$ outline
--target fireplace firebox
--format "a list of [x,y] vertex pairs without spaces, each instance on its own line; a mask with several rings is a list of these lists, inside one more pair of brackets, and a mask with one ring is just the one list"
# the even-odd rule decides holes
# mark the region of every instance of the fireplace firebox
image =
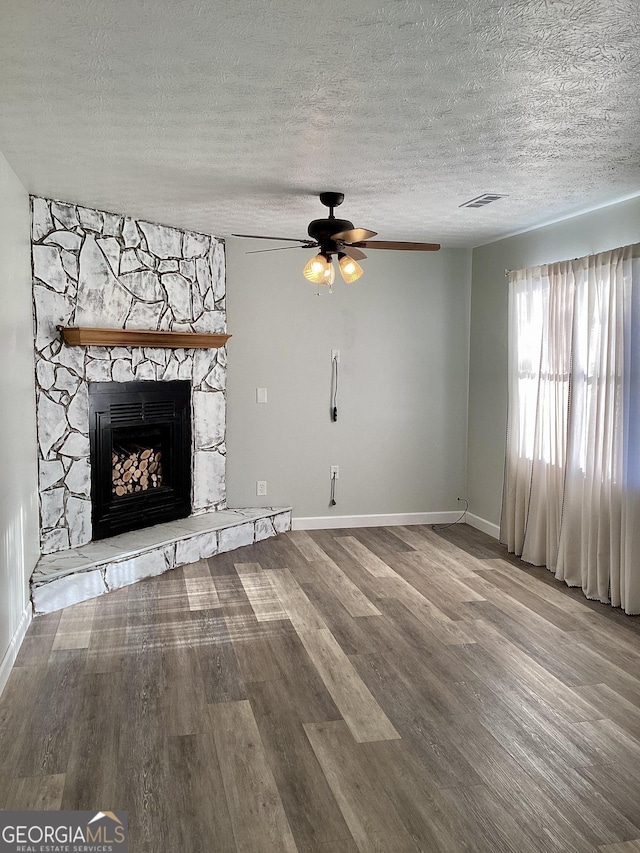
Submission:
[[191,424],[190,409],[191,387],[190,381],[142,382],[89,382],[89,425],[92,490],[92,537],[97,539],[171,520],[187,517],[191,511]]

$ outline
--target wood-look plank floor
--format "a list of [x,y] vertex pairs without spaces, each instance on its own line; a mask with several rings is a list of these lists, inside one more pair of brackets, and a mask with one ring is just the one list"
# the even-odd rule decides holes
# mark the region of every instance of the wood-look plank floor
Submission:
[[0,703],[0,809],[123,809],[128,811],[132,853],[171,851],[193,853],[463,853],[622,853],[640,851],[640,619],[590,601],[556,581],[546,570],[529,567],[508,555],[495,541],[463,524],[439,531],[423,526],[290,533],[194,564],[33,621]]

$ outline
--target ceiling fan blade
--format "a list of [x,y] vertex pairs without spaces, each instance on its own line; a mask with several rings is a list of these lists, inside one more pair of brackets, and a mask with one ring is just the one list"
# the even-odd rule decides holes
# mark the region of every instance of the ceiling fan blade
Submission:
[[308,238],[304,239],[298,238],[293,238],[275,237],[259,235],[236,234],[232,234],[231,236],[244,238],[259,239],[295,242],[308,244],[315,245],[312,240],[311,242]]
[[317,245],[315,244],[310,245],[290,246],[273,248],[262,250],[251,250],[246,252],[246,254],[260,253],[276,251],[280,251],[288,249],[297,248],[309,249],[314,248]]
[[349,243],[358,243],[371,237],[376,236],[377,232],[372,231],[360,228],[355,228],[333,234],[331,237],[332,240],[337,241],[341,241]]
[[359,260],[366,259],[366,254],[358,249],[350,245],[346,245],[340,250],[346,255],[354,260]]
[[373,241],[360,241],[353,243],[356,247],[369,250],[372,249],[379,249],[405,251],[436,251],[441,248],[440,244],[431,243],[409,242]]

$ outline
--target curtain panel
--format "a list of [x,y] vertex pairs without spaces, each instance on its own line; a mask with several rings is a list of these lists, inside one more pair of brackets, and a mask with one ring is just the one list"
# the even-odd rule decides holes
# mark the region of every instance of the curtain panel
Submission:
[[628,614],[640,614],[640,248],[638,244],[574,260],[509,273],[508,422],[500,539],[509,550],[533,565],[545,565],[570,586],[580,586],[587,597],[623,608]]

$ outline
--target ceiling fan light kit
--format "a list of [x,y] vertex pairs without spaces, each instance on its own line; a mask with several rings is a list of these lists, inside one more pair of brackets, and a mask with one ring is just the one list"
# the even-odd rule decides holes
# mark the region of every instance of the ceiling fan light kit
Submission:
[[335,269],[334,265],[330,261],[329,267],[320,283],[326,285],[328,285],[330,294],[332,291],[332,287],[335,281]]
[[305,266],[303,270],[303,275],[310,281],[316,283],[322,282],[327,275],[331,261],[329,257],[322,253],[320,253],[313,257]]
[[303,267],[303,276],[311,282],[328,286],[331,293],[335,277],[335,269],[332,256],[337,255],[338,264],[343,280],[347,283],[352,283],[361,277],[364,272],[358,261],[368,257],[360,249],[387,249],[405,251],[438,251],[440,244],[411,242],[370,241],[377,232],[361,228],[355,228],[351,221],[335,218],[334,209],[344,201],[344,194],[337,192],[322,192],[319,197],[322,204],[329,208],[328,218],[313,220],[308,227],[309,238],[304,239],[235,234],[233,236],[285,241],[300,243],[300,248],[319,248],[320,252]]
[[338,255],[339,268],[343,279],[346,283],[352,283],[361,277],[364,271],[357,261],[350,257],[345,253],[339,252]]

